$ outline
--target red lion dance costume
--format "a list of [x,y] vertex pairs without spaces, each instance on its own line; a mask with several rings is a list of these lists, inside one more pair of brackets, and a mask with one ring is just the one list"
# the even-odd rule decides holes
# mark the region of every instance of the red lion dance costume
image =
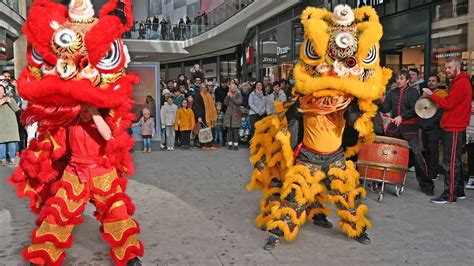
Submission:
[[[98,19],[94,18],[94,12],[90,0],[72,0],[69,8],[49,0],[35,0],[23,29],[29,43],[27,57],[29,64],[19,78],[19,90],[22,97],[29,101],[29,105],[21,119],[24,124],[38,123],[39,137],[31,141],[28,149],[22,151],[20,165],[9,180],[17,190],[19,197],[29,197],[31,210],[38,215],[37,228],[32,233],[32,244],[23,251],[23,257],[33,265],[61,265],[65,257],[65,249],[71,247],[73,240],[72,233],[74,226],[82,222],[82,213],[87,202],[91,201],[96,207],[95,217],[102,225],[100,229],[102,236],[111,247],[110,253],[116,265],[142,265],[137,257],[143,255],[143,244],[136,238],[140,230],[138,223],[130,217],[134,211],[134,206],[125,192],[127,181],[124,175],[131,175],[134,170],[130,152],[134,142],[125,130],[130,127],[133,116],[130,111],[133,104],[131,99],[132,85],[138,82],[138,77],[124,72],[129,59],[127,50],[121,39],[122,34],[128,31],[133,22],[130,0],[112,0],[101,9]],[[84,106],[96,110],[94,119],[86,123],[82,118]],[[99,133],[97,117],[109,131],[111,137],[106,141]]]

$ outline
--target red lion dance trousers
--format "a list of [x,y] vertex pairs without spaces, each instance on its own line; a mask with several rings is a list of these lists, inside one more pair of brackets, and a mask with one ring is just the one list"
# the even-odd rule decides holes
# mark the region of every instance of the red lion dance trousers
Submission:
[[96,206],[95,218],[102,224],[100,228],[101,235],[111,247],[110,253],[116,265],[125,265],[132,258],[143,255],[143,244],[136,238],[140,230],[138,223],[130,217],[135,210],[130,198],[125,193],[126,179],[118,175],[114,168],[102,166],[100,162],[103,158],[91,155],[98,155],[103,147],[99,140],[97,130],[90,125],[79,125],[69,127],[69,137],[71,150],[79,153],[73,153],[61,179],[56,182],[52,187],[53,196],[48,199],[37,220],[39,227],[32,232],[32,244],[24,250],[23,255],[29,261],[36,264],[61,265],[65,257],[65,249],[71,247],[73,240],[72,234],[74,226],[83,221],[82,213],[89,200]]

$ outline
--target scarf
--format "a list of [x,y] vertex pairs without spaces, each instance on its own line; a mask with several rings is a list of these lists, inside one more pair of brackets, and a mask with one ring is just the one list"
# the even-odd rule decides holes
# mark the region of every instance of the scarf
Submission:
[[203,99],[204,103],[205,111],[205,115],[207,126],[213,128],[215,125],[217,118],[217,113],[212,96],[206,91],[205,93],[204,91],[200,93],[200,94]]

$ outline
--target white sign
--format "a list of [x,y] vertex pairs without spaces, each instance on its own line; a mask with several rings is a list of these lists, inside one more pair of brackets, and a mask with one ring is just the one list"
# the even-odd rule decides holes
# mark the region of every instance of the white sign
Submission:
[[290,49],[291,48],[287,46],[285,47],[277,47],[277,56],[281,56],[285,55],[285,56],[289,53]]

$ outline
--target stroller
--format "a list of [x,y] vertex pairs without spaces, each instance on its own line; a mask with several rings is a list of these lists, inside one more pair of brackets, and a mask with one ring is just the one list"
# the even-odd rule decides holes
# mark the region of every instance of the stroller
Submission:
[[242,112],[241,125],[240,129],[239,130],[239,139],[241,144],[248,144],[250,140],[250,124],[249,120],[248,111],[246,112]]

